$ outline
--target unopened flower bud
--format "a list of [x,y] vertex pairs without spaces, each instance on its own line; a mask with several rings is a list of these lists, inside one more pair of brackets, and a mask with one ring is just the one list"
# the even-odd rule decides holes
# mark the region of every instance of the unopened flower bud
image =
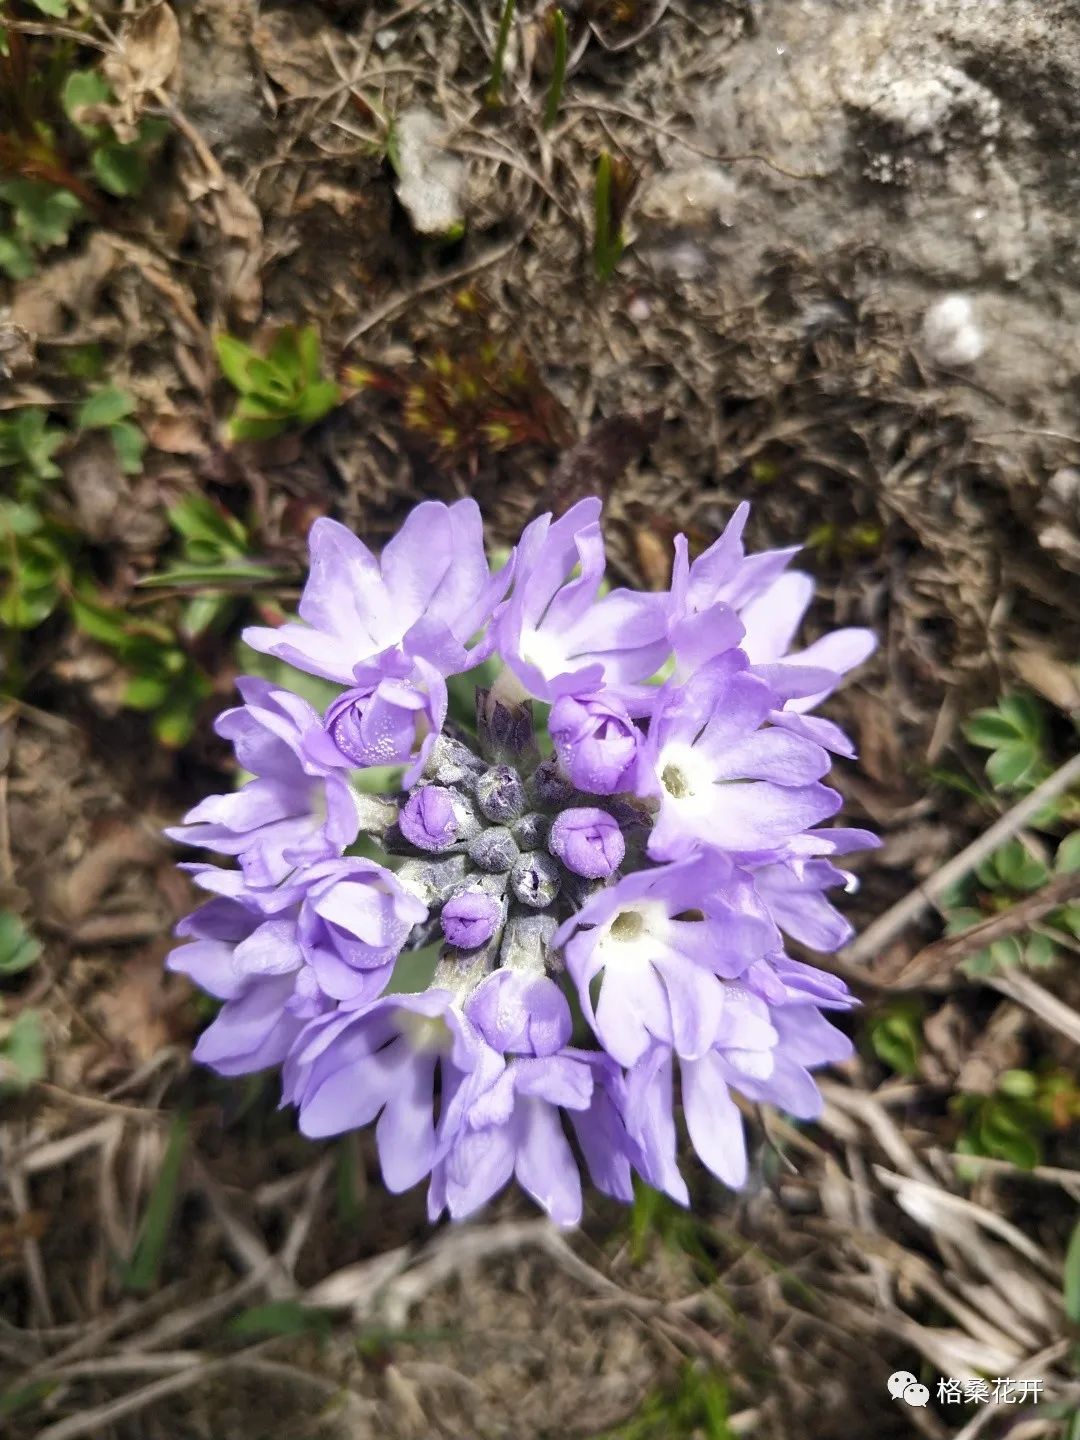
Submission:
[[558,763],[554,760],[546,760],[537,767],[531,778],[531,790],[538,804],[551,808],[558,808],[566,804],[573,796],[574,786],[560,774]]
[[580,700],[570,696],[561,696],[554,704],[549,721],[549,730],[563,768],[577,787],[591,793],[608,795],[627,788],[631,784],[640,735],[631,718],[621,704],[597,697]]
[[442,734],[436,738],[424,770],[424,775],[441,786],[458,787],[471,790],[482,767],[482,762],[462,743]]
[[548,842],[549,848],[567,868],[577,875],[592,879],[601,879],[609,876],[620,866],[625,854],[625,843],[618,824],[610,814],[598,808],[583,807],[564,811],[554,820]]
[[477,781],[475,794],[478,808],[487,819],[501,825],[509,825],[523,813],[526,803],[525,787],[516,772],[508,766],[497,766],[485,771]]
[[468,852],[470,858],[479,869],[492,873],[503,873],[510,871],[520,853],[509,830],[502,827],[495,827],[481,832],[469,843]]
[[524,851],[543,848],[546,844],[551,824],[550,817],[540,812],[532,811],[523,815],[511,826],[511,832],[520,849]]
[[325,729],[343,756],[358,768],[407,762],[413,756],[422,734],[432,727],[430,698],[414,686],[395,678],[388,678],[373,686],[354,688],[343,693],[329,707],[324,718]]
[[442,786],[426,785],[412,794],[400,811],[399,824],[402,833],[409,842],[421,849],[435,852],[447,849],[458,840],[458,826],[453,793]]
[[540,851],[523,854],[515,863],[510,874],[510,883],[513,893],[520,902],[532,908],[541,909],[552,903],[558,894],[561,882],[558,868],[552,857]]
[[444,900],[460,887],[466,875],[466,857],[459,853],[431,859],[414,858],[405,860],[394,873],[402,887],[418,897],[427,905],[431,907]]
[[470,950],[487,942],[497,929],[502,917],[502,905],[496,897],[477,887],[471,887],[450,898],[443,907],[441,914],[441,925],[447,941],[456,948]]

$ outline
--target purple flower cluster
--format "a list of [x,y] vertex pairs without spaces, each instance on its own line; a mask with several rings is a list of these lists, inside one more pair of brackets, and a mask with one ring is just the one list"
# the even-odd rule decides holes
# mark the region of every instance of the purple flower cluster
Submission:
[[[599,1190],[628,1201],[634,1172],[683,1203],[689,1197],[677,1164],[676,1083],[689,1139],[703,1163],[730,1187],[746,1180],[747,1156],[738,1096],[811,1119],[821,1106],[811,1071],[848,1055],[850,1042],[824,1016],[854,1004],[841,980],[785,953],[785,937],[816,950],[837,950],[851,933],[827,892],[853,883],[835,859],[877,841],[866,831],[825,827],[841,800],[824,782],[832,754],[852,755],[847,736],[814,709],[875,646],[868,630],[840,629],[799,651],[790,648],[813,593],[810,577],[789,567],[795,550],[745,553],[743,504],[716,543],[693,563],[680,536],[667,593],[606,589],[599,500],[529,523],[506,565],[491,573],[475,502],[419,504],[379,557],[337,522],[316,522],[299,622],[245,632],[250,646],[343,688],[321,715],[284,685],[242,680],[242,703],[217,721],[250,779],[234,793],[203,800],[170,835],[236,860],[235,867],[187,866],[209,899],[177,929],[185,941],[167,962],[224,1003],[196,1046],[196,1058],[230,1076],[281,1065],[284,1101],[296,1106],[304,1135],[331,1136],[373,1122],[385,1184],[397,1192],[429,1177],[429,1214],[467,1217],[513,1178],[561,1225],[581,1216],[581,1161]],[[477,688],[476,729],[448,721],[448,677],[502,663],[493,684]],[[375,797],[357,782],[370,766],[400,766],[401,792]]]

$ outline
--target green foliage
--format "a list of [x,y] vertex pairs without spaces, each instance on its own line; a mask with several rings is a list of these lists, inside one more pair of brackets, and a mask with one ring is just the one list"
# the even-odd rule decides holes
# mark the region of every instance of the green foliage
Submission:
[[49,249],[65,244],[73,226],[83,213],[82,202],[69,191],[43,180],[27,178],[15,178],[0,182],[0,200],[9,207],[8,228],[0,233],[0,268],[12,279],[23,279],[35,272],[38,255]]
[[173,1119],[164,1157],[148,1202],[132,1257],[124,1272],[124,1284],[126,1289],[144,1293],[156,1288],[161,1264],[175,1212],[183,1163],[188,1143],[188,1125],[184,1115],[176,1115]]
[[[35,628],[50,615],[62,598],[70,573],[68,541],[64,529],[43,513],[40,502],[46,483],[61,474],[52,457],[66,437],[48,424],[44,409],[29,407],[0,417],[0,470],[14,470],[14,476],[4,478],[10,498],[0,498],[0,627],[12,632]],[[9,656],[14,657],[13,644],[9,644]]]
[[870,1018],[868,1028],[869,1039],[874,1052],[881,1061],[898,1074],[914,1078],[919,1072],[919,1059],[924,1046],[922,1025],[923,1007],[920,1001],[914,997],[902,996],[886,1004]]
[[240,603],[239,594],[248,592],[252,584],[283,578],[279,570],[249,561],[250,538],[246,527],[238,518],[206,496],[194,492],[169,510],[169,522],[181,541],[180,558],[165,569],[140,581],[145,588],[163,588],[196,592],[185,604],[179,630],[191,640],[214,628],[220,629],[234,616]]
[[[21,655],[14,641],[16,632],[36,628],[63,604],[81,633],[109,649],[131,674],[122,701],[129,708],[151,713],[154,732],[162,743],[174,747],[186,742],[193,730],[198,705],[211,690],[210,681],[189,656],[183,644],[225,618],[234,601],[224,595],[198,594],[186,602],[179,629],[158,617],[115,608],[90,576],[89,564],[77,535],[55,511],[50,483],[62,474],[53,457],[69,436],[50,423],[44,409],[27,407],[0,418],[0,468],[13,470],[12,499],[0,499],[0,629],[9,632],[7,687],[18,687]],[[176,506],[170,517],[183,545],[184,568],[156,580],[174,587],[220,577],[224,567],[233,585],[274,576],[274,571],[242,564],[247,530],[209,501],[197,496]],[[114,384],[93,390],[74,416],[77,431],[101,430],[110,436],[125,473],[139,471],[146,440],[130,419],[135,400]]]
[[11,976],[22,972],[35,963],[42,951],[41,943],[29,933],[18,916],[8,911],[0,911],[0,978]]
[[256,1305],[241,1312],[228,1322],[227,1333],[234,1338],[250,1339],[277,1336],[313,1335],[320,1337],[328,1335],[332,1328],[332,1320],[328,1312],[291,1300],[283,1300]]
[[561,8],[555,8],[551,18],[552,37],[554,50],[553,66],[543,120],[543,129],[550,129],[555,123],[561,102],[565,81],[568,47],[568,34],[565,14]]
[[80,430],[105,430],[112,441],[122,472],[131,475],[141,473],[146,442],[143,432],[128,419],[136,407],[134,398],[114,385],[106,385],[93,392],[84,402],[77,413],[76,424]]
[[0,1021],[0,1095],[21,1093],[45,1075],[45,1051],[44,1036],[39,1012],[29,1009],[22,1012],[4,1029],[4,1022]]
[[[1074,1077],[1060,1070],[1037,1074],[1027,1070],[1016,1069],[1003,1072],[993,1095],[957,1095],[951,1103],[951,1109],[963,1120],[963,1128],[955,1149],[962,1154],[1000,1159],[1025,1170],[1042,1163],[1044,1142],[1053,1132],[1070,1128],[1080,1116],[1080,1091]],[[969,1178],[978,1174],[978,1167],[973,1165],[967,1173]]]
[[505,57],[517,0],[504,0],[493,56],[489,80],[485,93],[485,103],[490,107],[498,106],[501,101]]
[[228,333],[216,337],[216,350],[223,374],[241,397],[227,426],[231,440],[259,440],[271,438],[289,429],[301,429],[319,421],[341,402],[341,391],[336,381],[323,376],[320,340],[314,327],[286,327],[277,333],[264,356]]
[[603,1434],[598,1440],[674,1440],[678,1437],[698,1437],[702,1440],[733,1440],[734,1433],[730,1427],[727,1385],[721,1375],[699,1363],[687,1363],[672,1385],[650,1396],[633,1419]]
[[597,279],[603,282],[610,280],[622,255],[625,244],[621,229],[614,216],[615,205],[613,195],[613,170],[615,162],[606,150],[601,155],[597,164],[594,194],[594,268]]
[[153,731],[162,744],[173,749],[185,744],[193,732],[200,703],[211,692],[211,681],[188,655],[171,626],[155,618],[137,616],[109,605],[88,585],[71,597],[71,609],[76,625],[85,634],[110,650],[131,674],[122,698],[127,708],[151,713]]
[[167,132],[168,126],[158,119],[145,118],[141,121],[136,136],[129,141],[121,141],[103,114],[115,98],[109,84],[96,70],[73,71],[68,77],[61,95],[63,110],[88,145],[91,170],[98,185],[109,194],[121,199],[139,195],[148,181],[150,159]]
[[[1080,868],[1080,830],[1068,834],[1059,844],[1051,867],[1046,865],[1017,837],[1008,841],[977,867],[973,875],[947,892],[942,901],[948,935],[958,935],[990,917],[1008,910],[1016,901],[1042,888],[1051,878]],[[1063,942],[1080,936],[1080,905],[1074,902],[1063,905],[1045,916],[1036,931],[999,938],[963,962],[963,971],[973,977],[985,976],[1016,965],[1041,970],[1055,963],[1061,954],[1052,932],[1060,932]]]
[[532,358],[514,336],[498,333],[491,324],[487,301],[470,288],[455,296],[456,321],[439,344],[408,369],[393,370],[371,365],[348,366],[344,375],[348,384],[385,394],[399,403],[401,424],[409,436],[421,442],[440,469],[474,476],[484,462],[522,446],[531,445],[561,452],[569,441],[568,420],[561,404],[546,386]]
[[964,725],[964,734],[971,744],[991,752],[985,768],[988,779],[995,789],[1008,793],[1026,793],[1048,777],[1052,769],[1046,750],[1047,740],[1045,712],[1039,702],[1029,695],[1016,694],[1003,697],[995,707],[975,712]]

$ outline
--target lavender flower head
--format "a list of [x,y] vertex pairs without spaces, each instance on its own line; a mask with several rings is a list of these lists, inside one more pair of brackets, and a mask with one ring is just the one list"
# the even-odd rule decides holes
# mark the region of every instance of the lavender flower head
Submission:
[[[209,899],[177,928],[183,941],[166,962],[223,1003],[194,1054],[227,1076],[280,1065],[285,1102],[297,1106],[301,1131],[319,1138],[374,1123],[385,1183],[396,1192],[429,1178],[429,1214],[465,1218],[513,1179],[560,1224],[576,1224],[582,1210],[582,1165],[598,1190],[629,1201],[633,1173],[687,1204],[679,1162],[679,1114],[700,1161],[734,1188],[747,1177],[747,1142],[736,1095],[812,1119],[821,1105],[812,1071],[849,1054],[848,1039],[825,1015],[855,1003],[841,980],[785,951],[786,939],[822,952],[840,948],[852,932],[828,894],[855,884],[836,858],[877,843],[868,831],[828,827],[841,798],[826,782],[832,753],[853,754],[849,739],[816,709],[875,646],[871,632],[849,627],[793,650],[814,586],[790,565],[795,548],[746,554],[742,505],[717,543],[692,562],[679,536],[668,592],[604,591],[605,556],[598,500],[584,500],[560,517],[534,519],[497,575],[485,559],[480,513],[472,501],[420,504],[378,557],[336,521],[316,521],[298,621],[245,633],[250,645],[341,687],[320,715],[282,681],[241,680],[242,703],[217,722],[248,779],[238,790],[202,801],[170,835],[237,862],[186,866]],[[476,688],[475,718],[451,714],[446,681],[493,660],[502,664],[493,685]],[[396,792],[372,795],[364,771],[397,765]],[[551,706],[545,729],[535,725],[533,701]]]

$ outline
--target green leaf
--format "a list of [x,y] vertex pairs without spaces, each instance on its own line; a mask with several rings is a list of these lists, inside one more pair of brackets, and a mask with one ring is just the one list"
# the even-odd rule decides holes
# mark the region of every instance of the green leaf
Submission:
[[142,711],[155,710],[164,703],[170,693],[171,685],[168,676],[152,675],[136,675],[127,684],[123,693],[123,702],[126,707]]
[[986,709],[974,713],[963,726],[963,733],[969,742],[979,747],[993,750],[1012,743],[1024,737],[1024,732],[1018,729],[1012,720],[995,709]]
[[299,377],[305,385],[311,385],[320,379],[322,372],[321,345],[318,332],[312,325],[301,329],[296,333],[295,346]]
[[141,474],[143,466],[143,458],[147,444],[146,438],[137,426],[127,421],[121,421],[108,427],[108,432],[124,474],[129,475]]
[[247,392],[250,387],[249,370],[251,365],[258,357],[252,348],[230,335],[222,333],[216,336],[214,341],[216,354],[223,374],[233,387],[242,394]]
[[26,970],[37,960],[42,952],[42,944],[30,934],[19,917],[8,911],[0,911],[0,976],[10,976]]
[[71,596],[70,603],[72,615],[78,629],[91,638],[114,649],[120,649],[129,641],[130,633],[127,617],[121,612],[102,603],[98,598],[83,590]]
[[234,440],[248,440],[255,441],[272,439],[285,431],[288,427],[288,421],[284,419],[258,418],[247,418],[237,413],[229,422],[228,431],[230,438]]
[[1012,839],[997,851],[994,857],[998,873],[1008,886],[1015,890],[1026,891],[1037,889],[1049,879],[1049,873],[1045,865],[1033,855],[1019,839]]
[[1019,941],[1014,937],[1009,936],[993,941],[988,948],[989,954],[995,965],[1001,968],[1009,968],[1020,964],[1023,958],[1023,954]]
[[308,385],[300,398],[295,411],[296,418],[303,425],[315,424],[339,404],[341,397],[340,389],[336,382],[329,380],[321,380]]
[[84,401],[76,415],[76,425],[81,429],[98,429],[111,427],[121,421],[135,409],[135,400],[117,386],[109,385],[98,390]]
[[1050,937],[1041,933],[1036,933],[1029,936],[1024,947],[1023,962],[1028,968],[1037,969],[1044,969],[1053,965],[1057,958],[1058,952]]
[[1029,739],[1037,747],[1042,741],[1045,726],[1043,709],[1039,702],[1028,694],[1013,694],[1002,698],[997,707],[1001,715],[1014,725],[1019,734]]
[[1036,1095],[1038,1088],[1038,1082],[1035,1076],[1029,1071],[1018,1069],[1013,1069],[1003,1072],[998,1081],[998,1088],[1002,1094],[1017,1099],[1031,1099]]
[[285,571],[245,560],[226,560],[219,563],[201,565],[180,563],[154,575],[143,577],[138,583],[141,588],[190,588],[220,586],[234,588],[245,582],[259,582],[285,579]]
[[33,251],[27,242],[12,234],[0,234],[0,269],[12,280],[24,280],[33,275],[36,269],[36,263]]
[[62,244],[67,240],[70,230],[83,211],[82,203],[68,191],[43,181],[16,179],[0,183],[0,199],[6,200],[14,211],[16,233],[36,248],[43,249]]
[[182,612],[179,629],[182,636],[189,639],[194,639],[228,616],[236,603],[229,595],[220,593],[198,594],[186,603]]
[[67,18],[69,14],[69,0],[31,0],[32,4],[42,13],[52,18],[61,19]]
[[34,1010],[24,1010],[16,1019],[0,1044],[0,1088],[18,1092],[24,1090],[44,1076],[46,1067],[44,1037],[39,1014]]
[[1066,1315],[1073,1324],[1080,1324],[1080,1220],[1073,1229],[1067,1249],[1063,1271],[1063,1296]]
[[41,407],[25,407],[15,412],[12,418],[0,419],[0,467],[17,466],[26,470],[37,480],[57,479],[62,473],[51,457],[64,441],[64,433],[57,429],[49,429],[47,413]]
[[1055,858],[1054,865],[1055,872],[1059,874],[1070,873],[1080,870],[1080,829],[1065,837],[1059,844]]
[[185,1116],[177,1115],[173,1119],[164,1157],[148,1203],[134,1251],[123,1278],[124,1287],[137,1292],[144,1292],[155,1288],[177,1201],[182,1167],[188,1144],[188,1124]]
[[1035,768],[1040,758],[1038,749],[1026,739],[996,750],[986,763],[986,773],[992,785],[997,789],[1013,788],[1024,781]]
[[33,629],[45,621],[60,601],[60,590],[57,584],[49,583],[31,588],[24,586],[19,575],[15,573],[10,576],[7,588],[0,590],[0,624],[19,630]]
[[230,1320],[225,1328],[232,1337],[247,1338],[262,1336],[292,1336],[302,1334],[328,1335],[332,1327],[331,1317],[324,1311],[303,1305],[296,1301],[284,1300],[257,1305],[245,1310]]
[[0,1396],[0,1418],[4,1418],[36,1405],[48,1397],[63,1382],[42,1378],[5,1391]]
[[949,911],[947,919],[946,931],[948,935],[960,934],[986,918],[983,912],[973,907],[958,907]]
[[923,1048],[922,1013],[918,1002],[908,999],[901,999],[893,1002],[870,1022],[870,1041],[875,1054],[887,1065],[899,1074],[913,1076],[918,1074],[920,1056]]
[[210,554],[241,557],[247,542],[247,531],[242,522],[223,507],[200,493],[194,491],[168,510],[169,523],[189,544],[204,543]]
[[91,156],[91,165],[97,181],[108,193],[121,198],[137,195],[145,188],[149,173],[147,161],[137,146],[116,141],[110,141],[95,148]]
[[68,77],[62,90],[61,101],[65,114],[87,138],[95,138],[102,132],[102,126],[96,123],[87,123],[79,118],[81,111],[104,104],[112,98],[112,89],[103,77],[96,70],[72,71]]

